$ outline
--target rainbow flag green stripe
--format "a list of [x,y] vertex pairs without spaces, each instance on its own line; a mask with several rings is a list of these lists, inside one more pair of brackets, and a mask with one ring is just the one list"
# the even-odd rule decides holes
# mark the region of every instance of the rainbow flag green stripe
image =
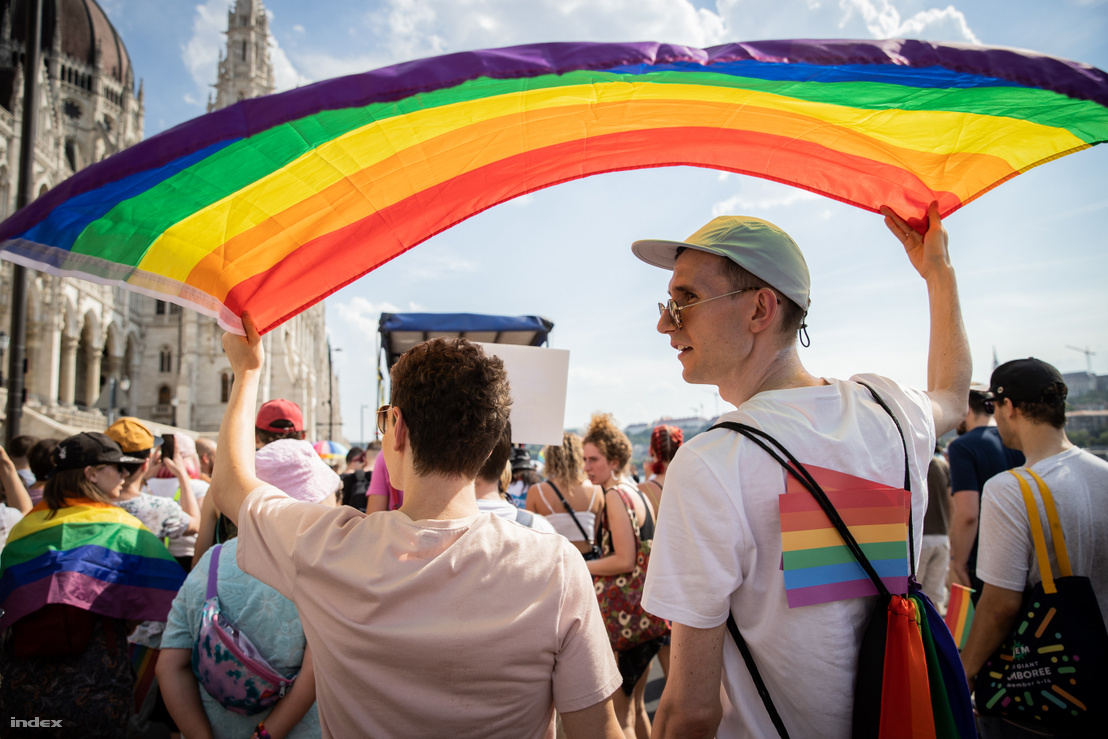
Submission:
[[0,620],[0,630],[50,603],[68,604],[107,616],[132,620],[165,620],[170,606],[185,577],[184,571],[166,549],[142,523],[117,507],[84,499],[73,499],[54,516],[42,502],[13,528],[8,543],[0,554],[0,605],[5,611]]
[[0,226],[1,257],[56,274],[79,274],[196,308],[237,331],[240,312],[249,308],[263,331],[459,220],[518,195],[571,179],[627,168],[692,165],[745,173],[796,185],[873,211],[886,204],[916,222],[933,199],[945,216],[1006,180],[1036,165],[1108,140],[1108,76],[1093,67],[1008,49],[946,46],[914,41],[773,41],[694,49],[658,44],[545,44],[463,53],[413,62],[241,103],[170,130],[80,173]]

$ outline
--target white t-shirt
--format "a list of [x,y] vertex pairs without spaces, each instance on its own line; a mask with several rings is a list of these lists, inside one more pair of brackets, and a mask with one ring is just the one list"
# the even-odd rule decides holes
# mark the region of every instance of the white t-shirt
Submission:
[[[478,507],[482,512],[491,513],[509,521],[520,523],[518,519],[521,509],[506,501],[486,498],[478,498],[476,502]],[[531,512],[525,512],[533,517],[530,528],[537,532],[555,534],[557,533],[552,525],[542,515]]]
[[[1108,463],[1076,447],[1040,461],[1030,467],[1047,485],[1051,492],[1062,528],[1073,575],[1089,577],[1103,616],[1108,623]],[[1026,586],[1041,582],[1041,577],[1034,551],[1027,511],[1017,479],[1006,471],[988,480],[983,492],[979,541],[978,575],[985,583],[1015,591],[1024,591]],[[1060,576],[1053,541],[1037,484],[1026,472],[1021,472],[1036,500],[1042,526],[1047,527],[1045,538],[1053,575]]]
[[5,544],[11,529],[22,519],[24,514],[18,509],[9,506],[4,503],[0,503],[0,549]]
[[[658,616],[695,628],[717,628],[731,611],[791,736],[837,739],[851,736],[854,679],[861,639],[876,600],[868,597],[790,609],[786,603],[778,496],[785,492],[785,471],[770,455],[736,432],[722,429],[699,434],[681,446],[667,471],[664,496],[644,591],[644,608]],[[744,423],[771,434],[802,463],[831,469],[898,488],[904,484],[904,450],[896,426],[863,386],[850,381],[828,380],[829,385],[762,392],[720,419]],[[927,495],[926,474],[936,439],[930,401],[925,394],[872,374],[855,377],[872,385],[891,408],[903,427],[909,452],[915,548],[918,560]],[[769,737],[777,734],[733,639],[724,633],[724,686],[734,710],[726,713],[717,737]]]
[[[160,497],[180,500],[177,496],[179,485],[176,478],[152,478],[146,481],[147,488],[151,494]],[[186,536],[178,536],[170,537],[168,541],[168,551],[175,557],[193,556],[197,534],[191,534]],[[199,506],[209,488],[210,483],[197,479],[190,479],[190,486]]]
[[367,515],[347,506],[332,508],[293,500],[271,486],[262,486],[250,494],[240,510],[238,560],[241,568],[292,600],[299,612],[315,666],[318,704],[324,736],[420,737],[429,736],[554,739],[554,707],[561,713],[581,710],[606,700],[621,683],[589,574],[580,553],[561,536],[541,534],[492,515],[480,514],[463,519],[414,521],[398,510]]

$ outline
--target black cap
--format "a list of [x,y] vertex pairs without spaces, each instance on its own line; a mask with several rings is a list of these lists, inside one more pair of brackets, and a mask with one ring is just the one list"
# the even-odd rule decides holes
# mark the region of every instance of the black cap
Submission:
[[530,457],[529,453],[525,448],[517,447],[513,447],[511,455],[511,466],[513,473],[525,470],[533,470],[534,466]]
[[63,439],[52,453],[51,458],[57,472],[104,464],[141,465],[144,460],[134,457],[125,455],[118,444],[105,434],[97,432],[85,432]]
[[[1000,400],[1005,398],[1019,402],[1051,402],[1064,401],[1068,392],[1062,376],[1054,366],[1034,358],[1028,358],[1006,362],[995,369],[991,377],[990,392],[996,400]],[[1057,392],[1045,392],[1056,385],[1061,385],[1060,397]]]

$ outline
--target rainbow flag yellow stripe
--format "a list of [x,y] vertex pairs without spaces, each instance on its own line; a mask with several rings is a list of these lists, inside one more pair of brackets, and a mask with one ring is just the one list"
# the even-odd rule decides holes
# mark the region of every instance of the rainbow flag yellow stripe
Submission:
[[249,308],[263,332],[445,228],[508,199],[571,179],[630,168],[690,165],[739,172],[795,185],[873,211],[887,204],[916,223],[933,199],[944,216],[1031,167],[1108,140],[1108,75],[1085,65],[1007,49],[955,47],[916,41],[771,41],[698,49],[651,43],[603,44],[544,44],[470,52],[426,59],[236,104],[184,124],[82,171],[0,225],[0,257],[55,274],[76,274],[190,306],[240,331],[239,314]]

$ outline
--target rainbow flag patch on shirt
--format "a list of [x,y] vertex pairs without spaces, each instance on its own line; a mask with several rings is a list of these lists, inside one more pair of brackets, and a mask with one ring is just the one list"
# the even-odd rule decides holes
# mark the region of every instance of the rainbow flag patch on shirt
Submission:
[[[787,477],[786,493],[779,496],[784,574],[788,606],[794,608],[878,594],[877,589],[850,551],[817,501],[791,475]],[[908,529],[911,497],[908,491],[812,465],[804,465],[824,491],[890,592],[907,593],[909,572],[908,547]]]

